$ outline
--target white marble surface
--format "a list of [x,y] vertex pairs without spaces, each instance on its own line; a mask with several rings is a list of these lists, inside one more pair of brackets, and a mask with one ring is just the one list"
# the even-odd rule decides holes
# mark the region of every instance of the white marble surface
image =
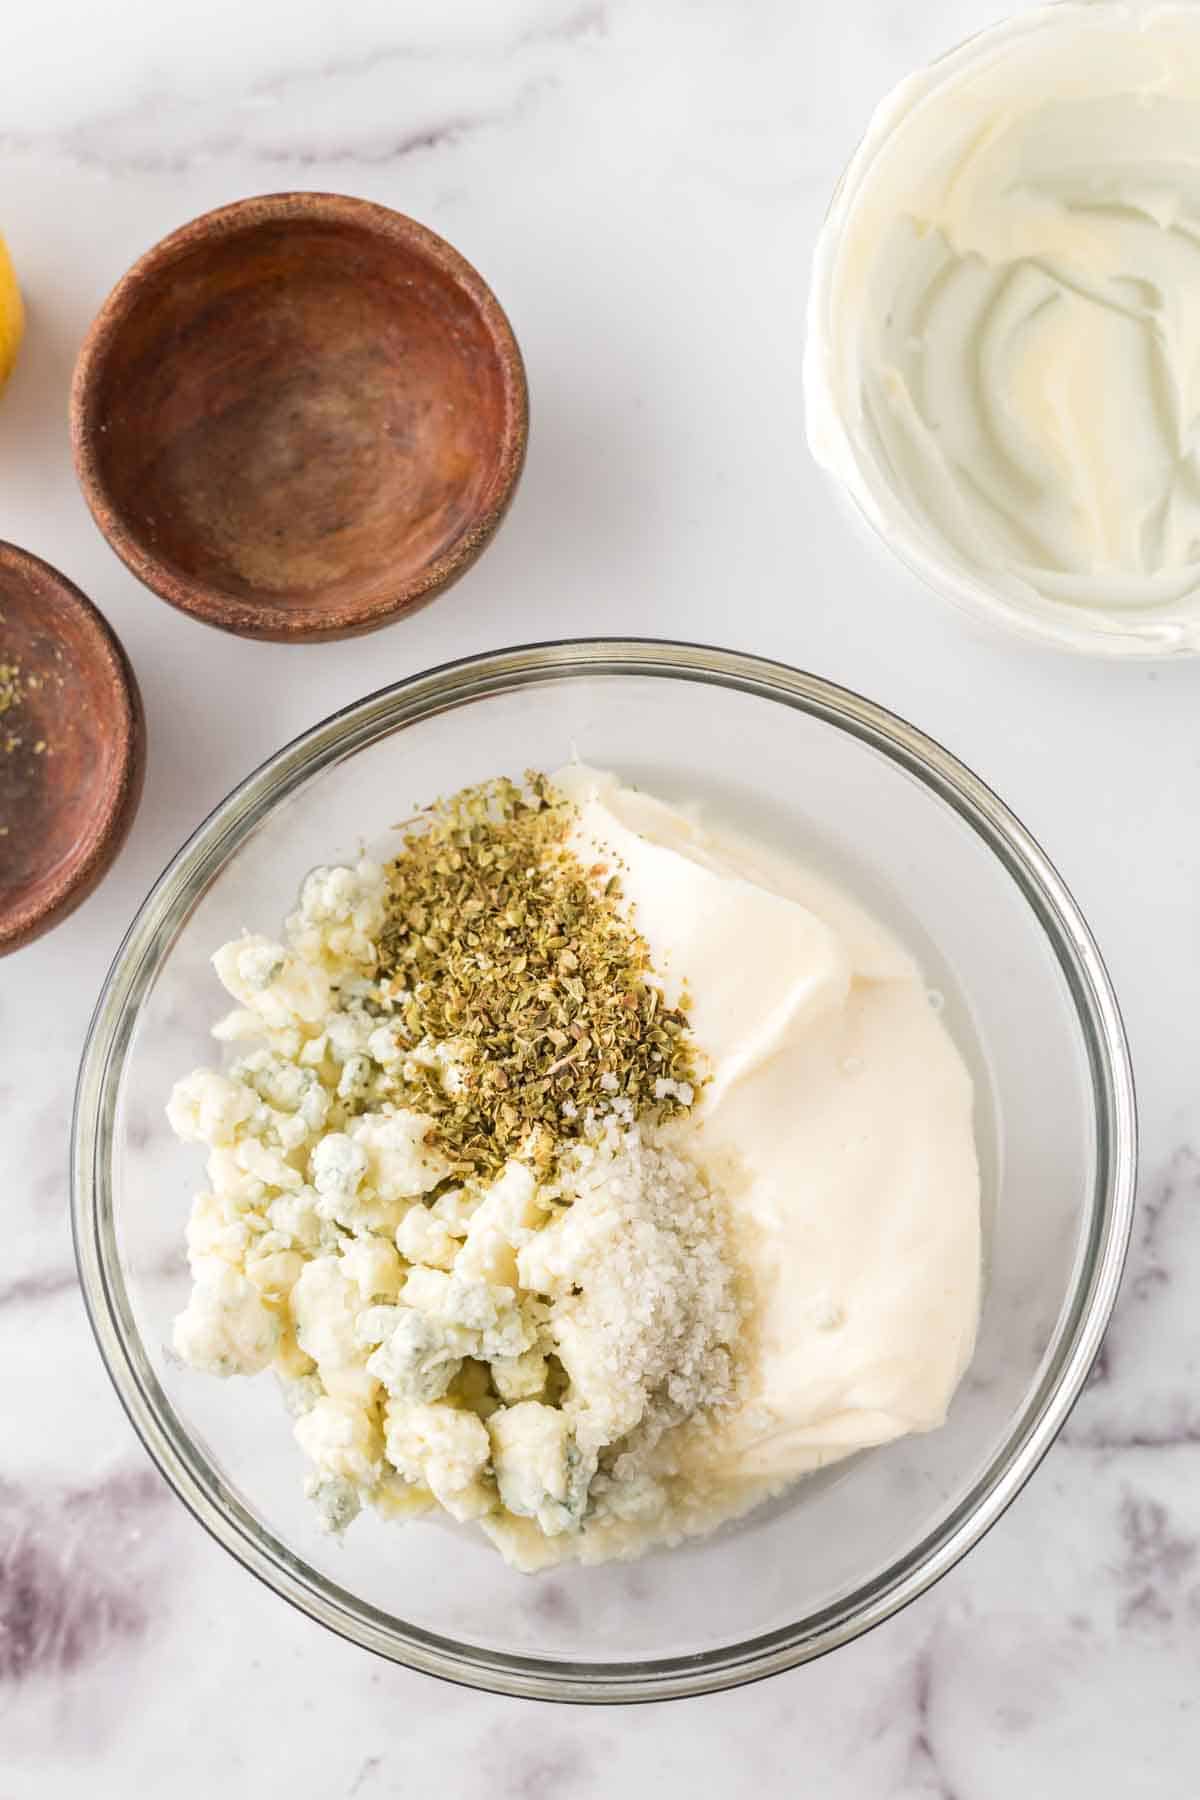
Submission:
[[[996,0],[652,0],[346,1],[176,0],[169,6],[45,0],[7,12],[0,38],[0,214],[29,297],[28,346],[0,412],[0,532],[58,563],[100,603],[124,638],[147,697],[151,764],[132,841],[102,890],[56,934],[0,965],[0,1183],[6,1227],[0,1264],[0,1800],[118,1791],[396,1797],[418,1791],[545,1800],[643,1792],[1008,1800],[1014,1793],[1191,1796],[1200,1746],[1200,1392],[1193,1282],[1200,1282],[1200,1122],[1196,1070],[1200,667],[1126,668],[1066,660],[977,634],[854,536],[801,440],[800,321],[808,255],[825,200],[874,98],[906,69],[995,15]],[[215,1548],[166,1492],[125,1424],[94,1352],[76,1288],[65,1209],[71,1085],[86,1020],[112,951],[150,880],[201,814],[281,740],[372,686],[451,656],[529,638],[622,631],[688,636],[767,652],[851,684],[930,729],[991,781],[1046,843],[1095,926],[1125,1005],[1142,1095],[1143,1178],[1132,1265],[1101,1366],[1064,1436],[1009,1515],[959,1569],[903,1616],[833,1658],[754,1688],[673,1707],[586,1712],[474,1696],[375,1662],[293,1614]],[[396,204],[448,235],[488,275],[509,311],[528,358],[535,424],[524,486],[496,544],[448,600],[373,639],[312,649],[249,645],[206,631],[143,593],[96,535],[71,477],[64,417],[70,367],[88,318],[136,253],[189,215],[243,194],[291,186],[339,188]]]

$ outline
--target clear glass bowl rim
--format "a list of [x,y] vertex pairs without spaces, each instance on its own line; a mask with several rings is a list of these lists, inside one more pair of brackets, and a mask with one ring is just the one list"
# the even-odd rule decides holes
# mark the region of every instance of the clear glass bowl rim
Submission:
[[[92,1330],[120,1402],[147,1451],[176,1494],[214,1538],[276,1593],[340,1636],[416,1670],[482,1689],[527,1698],[596,1703],[664,1700],[720,1690],[773,1674],[823,1654],[888,1618],[940,1578],[999,1518],[1052,1444],[1087,1376],[1114,1304],[1132,1223],[1137,1129],[1132,1069],[1116,997],[1098,948],[1070,893],[1036,841],[986,785],[938,743],[878,705],[844,688],[777,662],[709,646],[647,639],[584,639],[517,646],[444,664],[372,693],[306,731],[265,761],[224,799],[177,852],[139,909],[115,957],[92,1018],[80,1066],[73,1123],[72,1222],[79,1275]],[[964,1499],[905,1557],[825,1611],[765,1635],[693,1655],[634,1662],[567,1662],[481,1649],[400,1622],[309,1569],[242,1507],[176,1421],[137,1333],[121,1272],[112,1208],[111,1150],[120,1072],[141,1001],[176,930],[198,894],[273,806],[319,770],[384,735],[446,708],[526,685],[596,675],[664,678],[721,686],[798,709],[880,751],[954,809],[1001,862],[1036,915],[1065,976],[1087,1047],[1096,1114],[1097,1172],[1075,1284],[1035,1389],[1000,1450]]]

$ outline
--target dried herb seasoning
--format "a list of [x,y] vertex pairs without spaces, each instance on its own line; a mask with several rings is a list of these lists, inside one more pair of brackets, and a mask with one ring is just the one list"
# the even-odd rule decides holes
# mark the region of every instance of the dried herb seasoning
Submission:
[[565,845],[573,810],[543,774],[529,771],[522,786],[500,778],[436,803],[407,829],[401,851],[389,868],[388,916],[380,941],[380,977],[399,1034],[413,1049],[430,1042],[453,1047],[454,1079],[446,1082],[443,1067],[406,1063],[407,1100],[434,1116],[434,1139],[462,1173],[491,1172],[533,1140],[540,1160],[552,1162],[557,1141],[585,1131],[587,1118],[621,1101],[661,1119],[686,1110],[699,1079],[687,1016],[667,1006],[653,974],[647,944],[620,906],[620,871],[603,863],[586,869]]

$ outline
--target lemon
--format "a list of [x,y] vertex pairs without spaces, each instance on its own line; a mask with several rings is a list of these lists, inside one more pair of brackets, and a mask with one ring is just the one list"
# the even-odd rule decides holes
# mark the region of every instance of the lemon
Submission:
[[15,362],[24,327],[24,310],[12,263],[4,240],[0,236],[0,388],[7,379]]

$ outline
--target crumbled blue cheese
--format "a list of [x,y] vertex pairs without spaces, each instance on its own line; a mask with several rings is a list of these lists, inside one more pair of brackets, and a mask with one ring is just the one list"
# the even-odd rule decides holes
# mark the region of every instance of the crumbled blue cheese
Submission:
[[304,1267],[304,1259],[299,1253],[289,1249],[265,1248],[265,1239],[256,1246],[252,1246],[246,1257],[245,1266],[247,1277],[266,1300],[280,1301],[286,1298],[295,1286]]
[[536,1327],[523,1311],[513,1288],[417,1266],[410,1271],[400,1295],[405,1305],[442,1324],[459,1327],[471,1336],[472,1353],[484,1361],[518,1356],[530,1347],[536,1336]]
[[546,1537],[579,1528],[597,1458],[584,1459],[577,1448],[567,1412],[532,1399],[496,1410],[488,1420],[493,1466],[501,1501],[510,1513],[535,1519]]
[[189,1264],[195,1279],[202,1280],[210,1264],[227,1265],[237,1270],[243,1263],[253,1235],[245,1206],[229,1195],[202,1191],[193,1201],[186,1232],[186,1239]]
[[167,1108],[167,1116],[173,1130],[181,1139],[211,1145],[231,1145],[236,1142],[239,1127],[255,1112],[258,1103],[255,1094],[242,1084],[211,1070],[199,1069],[175,1084]]
[[415,1404],[389,1401],[384,1411],[387,1456],[398,1473],[410,1481],[423,1483],[452,1517],[464,1521],[480,1517],[492,1508],[495,1498],[482,1479],[492,1452],[487,1428],[474,1413],[458,1410],[444,1404]]
[[340,1536],[361,1512],[361,1490],[353,1481],[341,1476],[311,1475],[305,1478],[304,1493],[314,1506],[321,1529],[331,1535]]
[[292,1309],[300,1346],[318,1365],[324,1362],[332,1366],[357,1359],[357,1341],[354,1335],[354,1323],[360,1305],[354,1285],[346,1279],[339,1257],[326,1256],[311,1260],[306,1265],[292,1295]]
[[372,1233],[342,1242],[340,1264],[343,1275],[354,1284],[363,1303],[394,1298],[403,1278],[403,1270],[399,1254],[387,1240]]
[[209,1153],[206,1164],[206,1172],[213,1192],[237,1203],[242,1209],[267,1207],[270,1200],[270,1189],[246,1170],[238,1158],[237,1145],[214,1144]]
[[419,1044],[404,1052],[402,1060],[406,1079],[411,1082],[418,1080],[422,1071],[435,1074],[444,1092],[451,1097],[462,1091],[468,1077],[468,1066],[465,1059],[469,1053],[469,1047],[456,1039],[441,1043],[424,1040]]
[[332,1062],[341,1068],[355,1059],[369,1054],[369,1046],[375,1027],[370,1015],[360,1010],[349,1008],[335,1013],[325,1021],[324,1037],[327,1053]]
[[355,1483],[362,1488],[370,1488],[380,1475],[383,1446],[378,1424],[372,1411],[344,1398],[325,1395],[295,1421],[294,1434],[301,1447],[320,1471]]
[[312,1409],[324,1395],[324,1389],[319,1377],[314,1372],[292,1377],[278,1376],[286,1408],[293,1418],[298,1418]]
[[235,1154],[237,1162],[243,1171],[268,1188],[298,1191],[304,1186],[303,1174],[288,1159],[289,1152],[274,1148],[257,1137],[246,1135],[236,1146]]
[[270,1027],[278,1028],[318,1022],[329,1014],[332,999],[329,979],[324,970],[267,939],[249,934],[224,946],[212,959],[217,975],[231,996]]
[[407,1109],[396,1109],[384,1114],[364,1114],[354,1120],[349,1128],[350,1133],[367,1158],[367,1180],[378,1197],[384,1202],[419,1197],[435,1188],[449,1176],[451,1168],[445,1158],[427,1144],[433,1121],[425,1115]]
[[241,1058],[232,1065],[231,1075],[253,1090],[275,1113],[296,1115],[308,1134],[317,1133],[324,1127],[333,1101],[314,1071],[267,1048],[261,1048]]
[[411,1262],[446,1271],[452,1267],[460,1248],[458,1240],[439,1216],[421,1204],[409,1208],[396,1230],[396,1246],[401,1255]]
[[368,1166],[366,1150],[344,1132],[329,1132],[317,1141],[310,1156],[309,1173],[312,1183],[321,1199],[326,1216],[337,1218],[339,1207],[347,1211],[352,1208]]
[[452,1181],[452,1167],[432,1143],[432,1117],[394,1104],[397,1071],[423,1069],[451,1096],[470,1075],[461,1044],[408,1043],[400,1014],[382,1017],[370,980],[387,887],[381,870],[365,861],[355,869],[316,869],[306,880],[284,944],[249,933],[220,949],[213,964],[237,1006],[215,1030],[240,1052],[226,1073],[201,1068],[175,1085],[167,1115],[180,1137],[208,1146],[208,1186],[194,1201],[187,1234],[195,1291],[175,1326],[175,1348],[193,1366],[227,1376],[275,1366],[299,1443],[314,1468],[306,1486],[323,1529],[340,1533],[367,1501],[384,1517],[408,1517],[436,1503],[458,1520],[477,1520],[515,1563],[531,1568],[586,1541],[590,1523],[647,1519],[666,1503],[652,1454],[661,1433],[726,1393],[736,1309],[709,1193],[693,1168],[613,1110],[544,1186],[531,1156],[513,1158],[493,1181]]
[[280,1317],[268,1307],[253,1284],[233,1267],[211,1268],[195,1285],[187,1307],[175,1321],[173,1340],[177,1353],[194,1367],[223,1377],[257,1373],[271,1364],[281,1336]]
[[297,911],[286,921],[289,941],[297,953],[312,963],[337,970],[346,965],[372,967],[375,961],[375,945],[384,920],[387,885],[384,869],[365,858],[354,868],[340,866],[315,868],[306,878],[301,889]]
[[545,1389],[549,1371],[548,1359],[542,1348],[536,1342],[531,1348],[514,1357],[494,1357],[490,1365],[492,1385],[500,1399],[509,1403],[541,1397]]
[[371,1057],[364,1053],[354,1053],[343,1062],[339,1076],[336,1091],[337,1097],[345,1104],[353,1106],[368,1103],[375,1087],[377,1068]]
[[310,1255],[337,1249],[340,1241],[338,1231],[319,1211],[320,1198],[313,1188],[302,1185],[299,1189],[277,1194],[266,1203],[266,1215],[272,1226],[294,1247]]
[[444,1327],[408,1307],[396,1307],[391,1327],[367,1362],[367,1370],[378,1379],[393,1400],[427,1403],[441,1398],[461,1368],[463,1350],[454,1326]]
[[431,1215],[445,1225],[446,1229],[453,1238],[464,1238],[467,1234],[470,1222],[482,1201],[482,1195],[475,1189],[453,1188],[441,1193],[434,1201],[430,1209]]
[[544,1221],[545,1210],[538,1200],[538,1183],[532,1168],[513,1159],[483,1196],[468,1224],[465,1242],[454,1264],[458,1276],[508,1287],[515,1286],[517,1278],[517,1249],[531,1239],[537,1226]]

